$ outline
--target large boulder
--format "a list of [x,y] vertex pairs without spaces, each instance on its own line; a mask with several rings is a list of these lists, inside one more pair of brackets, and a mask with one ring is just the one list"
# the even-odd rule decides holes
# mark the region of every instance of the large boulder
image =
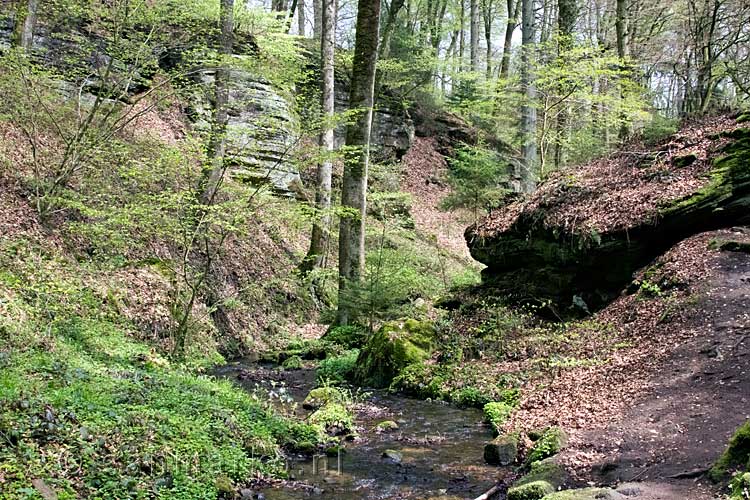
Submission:
[[[483,284],[517,300],[549,303],[559,312],[573,305],[584,311],[604,305],[632,280],[633,273],[680,240],[699,232],[750,222],[750,130],[733,120],[723,117],[689,127],[652,150],[641,153],[622,152],[586,165],[557,172],[528,198],[500,209],[465,231],[472,257],[488,266],[483,272]],[[696,156],[690,163],[683,159],[691,155]]]
[[433,348],[435,337],[435,331],[432,323],[410,319],[402,319],[385,323],[368,341],[362,350],[357,361],[357,369],[355,377],[360,384],[375,387],[388,387],[396,376],[405,368],[411,364],[423,362],[430,357]]

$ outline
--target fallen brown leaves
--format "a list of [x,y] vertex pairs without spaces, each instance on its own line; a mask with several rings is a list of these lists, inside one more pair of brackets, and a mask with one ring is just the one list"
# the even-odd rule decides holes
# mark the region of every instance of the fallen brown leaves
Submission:
[[[628,228],[654,218],[662,204],[680,199],[697,191],[709,183],[708,175],[716,151],[726,144],[727,140],[716,135],[741,127],[734,120],[726,116],[717,116],[686,125],[679,132],[655,147],[650,148],[639,142],[633,142],[611,155],[582,166],[576,166],[556,172],[527,199],[495,211],[479,223],[478,236],[489,237],[509,229],[520,216],[534,212],[543,214],[541,222],[545,227],[563,228],[578,233],[594,231],[604,232]],[[681,159],[694,154],[695,160],[686,165],[681,165]]]
[[451,212],[441,211],[439,207],[441,202],[450,192],[450,187],[445,184],[445,177],[448,167],[445,157],[437,151],[438,145],[435,138],[417,137],[409,150],[402,159],[402,177],[401,186],[404,191],[412,195],[413,201],[411,212],[417,228],[421,231],[436,236],[438,245],[450,249],[452,253],[469,258],[469,253],[464,238],[464,229],[469,223],[469,217],[458,211]]

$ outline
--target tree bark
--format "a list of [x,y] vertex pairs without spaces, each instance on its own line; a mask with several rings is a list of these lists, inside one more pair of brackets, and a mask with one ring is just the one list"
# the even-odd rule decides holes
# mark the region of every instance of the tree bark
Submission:
[[233,16],[234,0],[221,0],[220,9],[220,21],[221,27],[219,52],[222,58],[216,71],[215,80],[215,96],[214,119],[208,145],[208,151],[212,161],[210,170],[205,180],[201,196],[201,203],[210,206],[215,196],[224,173],[225,165],[224,161],[226,145],[226,136],[228,120],[227,104],[229,95],[228,88],[229,70],[226,66],[233,50],[233,37],[234,21]]
[[30,52],[33,44],[34,31],[37,19],[39,0],[29,0],[24,4],[22,1],[17,4],[14,27],[12,38],[13,43],[25,52]]
[[313,0],[313,38],[316,40],[321,40],[322,32],[322,0]]
[[503,52],[500,71],[500,78],[507,79],[509,72],[510,59],[512,46],[512,36],[518,24],[518,16],[521,4],[521,0],[507,0],[507,9],[508,15],[504,39]]
[[305,274],[322,265],[330,241],[331,207],[332,163],[331,155],[335,148],[334,138],[333,119],[335,111],[334,74],[334,52],[336,8],[336,0],[322,0],[322,27],[321,48],[322,70],[321,99],[324,127],[319,138],[319,143],[326,156],[318,167],[316,183],[316,208],[318,216],[313,225],[310,246],[306,257],[300,266],[300,270]]
[[533,80],[532,71],[533,49],[535,40],[534,11],[533,0],[522,0],[522,41],[521,84],[524,94],[524,101],[521,112],[522,116],[521,129],[523,170],[521,184],[524,192],[530,192],[534,190],[536,183],[537,147],[536,142],[536,90]]
[[306,14],[305,9],[305,0],[297,0],[298,3],[297,8],[297,14],[298,28],[297,26],[298,35],[304,37],[305,35]]
[[349,103],[350,109],[360,110],[355,120],[347,126],[346,137],[347,150],[345,156],[344,170],[342,182],[342,206],[347,212],[341,217],[339,239],[339,285],[337,322],[342,325],[348,324],[351,317],[355,288],[364,273],[365,259],[365,223],[369,152],[374,96],[375,71],[378,55],[380,11],[381,0],[359,0],[356,26],[355,45]]
[[616,40],[618,56],[622,59],[625,59],[626,55],[626,42],[625,38],[626,34],[626,24],[627,4],[627,0],[616,0],[616,18],[615,22],[616,34]]
[[470,68],[472,72],[478,71],[479,34],[479,15],[478,0],[470,0]]
[[486,47],[486,80],[490,80],[492,77],[492,27],[494,14],[493,10],[494,0],[482,0],[482,14],[484,25],[484,32]]

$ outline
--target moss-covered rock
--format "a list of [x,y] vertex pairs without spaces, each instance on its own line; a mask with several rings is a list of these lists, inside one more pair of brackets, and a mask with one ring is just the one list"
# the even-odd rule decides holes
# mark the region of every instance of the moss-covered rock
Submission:
[[511,433],[496,438],[484,446],[484,459],[488,464],[506,466],[515,463],[518,457],[519,434],[515,433]]
[[556,491],[554,488],[549,482],[543,480],[539,480],[512,487],[508,490],[507,499],[510,500],[539,500]]
[[362,350],[357,361],[358,366],[355,377],[360,384],[376,387],[388,387],[396,376],[409,365],[422,362],[429,358],[434,344],[435,330],[431,323],[409,319],[402,319],[384,324],[377,333],[372,336]]
[[339,403],[330,402],[311,414],[308,420],[309,423],[322,426],[329,434],[338,435],[347,433],[353,429],[353,415],[343,404]]
[[303,408],[310,410],[316,410],[329,403],[343,403],[345,399],[343,393],[338,389],[334,387],[319,387],[311,390],[308,394],[303,402]]
[[727,478],[731,469],[736,468],[742,468],[750,466],[750,420],[739,427],[733,436],[732,436],[726,449],[710,470],[708,475],[711,480],[715,482],[719,482]]
[[532,464],[538,461],[543,460],[560,452],[567,444],[567,435],[560,427],[548,427],[542,434],[536,442],[527,457],[526,464]]
[[609,488],[604,488],[590,487],[592,488],[575,489],[556,492],[543,497],[543,500],[624,500],[626,497],[616,491]]
[[375,431],[379,433],[391,432],[392,431],[400,429],[398,425],[395,421],[390,420],[386,420],[378,423],[375,427]]
[[512,487],[508,491],[508,500],[538,500],[556,491],[565,484],[567,477],[564,467],[557,462],[554,458],[549,458],[544,460],[533,463],[530,468],[529,473],[513,483]]
[[282,367],[287,370],[297,370],[301,369],[303,365],[301,357],[295,355],[283,360]]
[[513,407],[503,402],[491,402],[484,405],[483,409],[485,420],[491,427],[496,436],[499,434],[504,424],[513,412]]
[[[579,214],[592,212],[586,208],[611,198],[611,187],[605,179],[600,185],[579,185],[564,176],[553,177],[538,189],[533,196],[510,207],[502,213],[518,214],[510,220],[489,218],[469,228],[465,234],[472,256],[488,266],[482,273],[484,286],[513,300],[549,303],[557,312],[577,310],[575,298],[592,310],[606,305],[631,281],[634,272],[677,243],[692,235],[721,227],[747,224],[750,220],[750,128],[739,128],[725,134],[730,144],[722,146],[724,139],[719,137],[708,149],[714,160],[705,185],[679,199],[668,198],[668,189],[661,189],[665,194],[663,199],[649,210],[649,215],[636,214],[626,223],[591,229],[590,221]],[[690,151],[687,147],[678,163],[688,163]],[[656,174],[653,179],[641,179],[645,182],[664,183]],[[693,165],[673,168],[691,169],[703,161],[695,161]],[[572,219],[580,220],[577,224],[560,223]]]

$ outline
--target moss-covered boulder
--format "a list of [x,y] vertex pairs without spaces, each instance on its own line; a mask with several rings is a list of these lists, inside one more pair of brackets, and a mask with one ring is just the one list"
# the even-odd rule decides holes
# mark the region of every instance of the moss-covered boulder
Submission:
[[507,495],[507,500],[539,500],[550,494],[555,492],[567,482],[567,475],[563,466],[557,462],[553,457],[547,459],[535,462],[531,465],[529,473],[518,480],[509,488]]
[[358,366],[355,375],[356,381],[362,385],[382,388],[388,387],[396,376],[409,365],[427,360],[431,355],[435,339],[435,331],[433,325],[429,322],[410,319],[402,319],[385,323],[368,341],[361,351],[357,362]]
[[310,410],[316,410],[328,403],[343,403],[345,399],[343,393],[335,387],[320,387],[311,390],[303,401],[303,408]]
[[302,358],[296,355],[293,355],[284,360],[282,367],[287,370],[300,370],[303,366]]
[[309,423],[322,426],[329,434],[336,435],[344,434],[350,432],[354,426],[352,412],[347,409],[346,406],[340,403],[329,402],[310,415],[308,419]]
[[516,462],[518,458],[519,442],[519,436],[516,432],[497,437],[485,445],[484,450],[484,460],[491,465],[496,465],[505,466],[510,465]]
[[726,449],[710,470],[708,475],[711,480],[715,482],[719,482],[728,478],[731,470],[739,468],[750,468],[750,419],[740,426],[730,440]]
[[533,447],[529,453],[526,460],[526,464],[529,465],[552,456],[560,452],[567,444],[567,434],[561,428],[552,426],[546,429],[536,441]]
[[616,491],[609,488],[590,487],[589,488],[566,490],[557,492],[544,496],[542,500],[624,500],[627,498]]
[[378,423],[375,427],[375,431],[378,433],[385,433],[397,430],[399,429],[399,425],[394,421],[390,420],[386,420]]

